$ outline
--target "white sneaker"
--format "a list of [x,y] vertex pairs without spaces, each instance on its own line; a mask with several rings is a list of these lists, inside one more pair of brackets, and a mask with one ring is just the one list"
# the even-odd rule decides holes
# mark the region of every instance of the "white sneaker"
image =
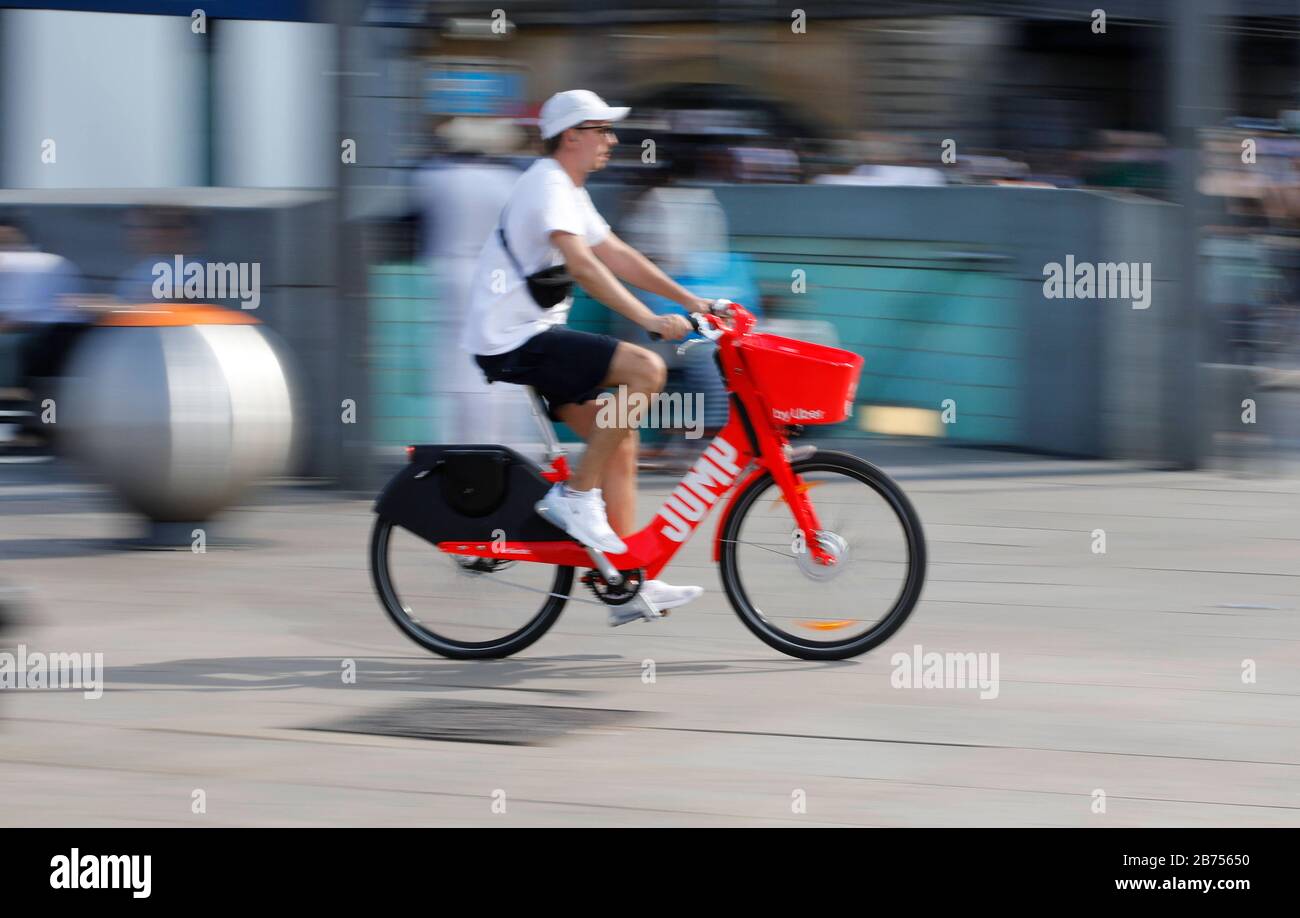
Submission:
[[616,555],[626,553],[627,546],[610,527],[600,489],[569,493],[562,483],[556,483],[535,506],[536,512],[546,520],[564,531],[584,545],[604,553]]
[[640,594],[644,596],[656,607],[661,610],[679,607],[696,599],[704,593],[704,588],[697,586],[675,586],[659,580],[648,580],[643,583],[640,589]]

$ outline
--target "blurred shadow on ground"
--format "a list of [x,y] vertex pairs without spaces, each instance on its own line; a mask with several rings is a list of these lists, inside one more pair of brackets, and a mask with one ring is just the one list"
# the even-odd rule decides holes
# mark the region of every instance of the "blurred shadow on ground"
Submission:
[[[523,684],[539,680],[590,680],[612,678],[641,678],[643,661],[612,655],[579,655],[495,661],[459,661],[421,658],[325,657],[291,657],[186,659],[105,669],[105,691],[139,691],[154,688],[188,691],[257,691],[311,688],[407,692],[476,689],[492,689],[575,696],[591,694],[587,690],[576,688],[529,687]],[[656,662],[656,676],[743,675],[777,672],[784,670],[806,672],[809,667],[857,665],[850,661],[823,663],[771,658],[764,659],[673,662]],[[343,682],[344,659],[355,660],[356,683]]]
[[0,540],[0,561],[18,559],[39,559],[79,557],[119,552],[123,550],[123,540],[119,538],[87,538],[83,539],[55,538],[39,539],[19,538]]

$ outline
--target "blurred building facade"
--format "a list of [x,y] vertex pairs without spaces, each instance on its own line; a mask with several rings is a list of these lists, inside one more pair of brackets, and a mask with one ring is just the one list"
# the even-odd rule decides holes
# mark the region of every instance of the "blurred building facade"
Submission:
[[[1176,430],[1190,365],[1219,359],[1209,302],[1235,299],[1202,282],[1184,227],[1237,225],[1230,202],[1246,196],[1203,188],[1193,215],[1184,178],[1204,172],[1197,131],[1213,126],[1228,164],[1243,135],[1286,141],[1296,123],[1297,10],[1276,0],[1112,3],[1101,32],[1090,10],[1017,2],[828,2],[792,9],[754,0],[694,4],[654,0],[598,9],[589,4],[520,0],[501,15],[493,4],[449,2],[270,2],[211,3],[202,25],[178,2],[76,3],[51,11],[26,2],[0,12],[0,220],[20,220],[40,246],[79,265],[90,293],[110,293],[132,257],[120,227],[131,208],[181,205],[194,211],[211,257],[263,263],[263,317],[294,353],[309,416],[300,472],[363,484],[375,450],[439,435],[439,355],[456,295],[431,266],[419,229],[430,222],[418,177],[445,149],[438,129],[452,118],[509,119],[524,126],[550,92],[582,85],[634,107],[619,161],[592,189],[615,227],[648,168],[646,142],[662,156],[729,156],[714,178],[735,251],[753,260],[764,303],[777,317],[833,321],[841,341],[869,356],[861,403],[932,411],[952,397],[966,423],[934,430],[946,438],[1068,453],[1186,462],[1195,452]],[[1163,303],[1158,324],[1114,309],[1069,310],[1041,299],[1041,264],[1064,256],[1153,261]],[[825,174],[851,182],[861,164],[939,170],[949,184],[1050,184],[1057,190],[859,188],[843,191],[806,184]],[[1286,193],[1260,193],[1260,212],[1277,239],[1293,233]],[[607,329],[607,312],[580,299],[574,323]],[[1206,99],[1202,123],[1180,122],[1180,98]],[[1066,187],[1139,191],[1148,201],[1119,201]],[[1294,152],[1264,154],[1288,184]],[[1278,243],[1249,249],[1267,276]],[[355,423],[342,425],[340,407],[347,399],[363,407]],[[497,164],[522,166],[534,151],[523,145]],[[833,433],[872,433],[863,415]],[[1211,253],[1241,263],[1240,248],[1217,246]],[[957,163],[943,162],[944,141],[954,141]],[[803,270],[807,285],[796,294],[790,272]]]

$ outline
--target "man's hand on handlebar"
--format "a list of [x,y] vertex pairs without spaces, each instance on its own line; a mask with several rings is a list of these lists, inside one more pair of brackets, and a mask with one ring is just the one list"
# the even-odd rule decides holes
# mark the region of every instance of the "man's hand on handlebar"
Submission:
[[694,326],[686,317],[676,313],[656,316],[652,320],[643,326],[651,335],[670,340],[675,340],[683,338],[689,335],[694,331]]
[[[643,326],[649,332],[652,339],[666,339],[675,340],[696,332],[711,340],[718,340],[728,330],[734,331],[736,322],[740,317],[732,308],[737,305],[726,299],[703,300],[699,301],[706,304],[704,309],[693,312],[689,316],[671,315],[657,316]],[[731,325],[724,325],[718,321],[722,318],[732,319]],[[706,314],[714,319],[712,323],[705,319]]]

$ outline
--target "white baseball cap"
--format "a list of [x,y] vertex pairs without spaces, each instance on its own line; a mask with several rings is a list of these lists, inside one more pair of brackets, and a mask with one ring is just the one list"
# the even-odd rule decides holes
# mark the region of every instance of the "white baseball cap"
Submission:
[[569,128],[574,127],[586,121],[619,121],[626,117],[630,111],[630,107],[610,107],[595,93],[588,90],[571,90],[554,94],[542,106],[539,115],[539,125],[542,138],[548,139]]

